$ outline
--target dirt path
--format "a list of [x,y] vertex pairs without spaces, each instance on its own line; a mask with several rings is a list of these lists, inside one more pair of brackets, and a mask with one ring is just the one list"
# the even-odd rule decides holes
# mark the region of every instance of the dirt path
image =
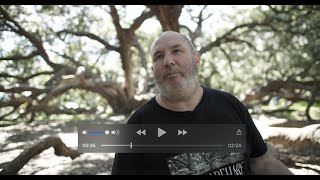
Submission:
[[[1,131],[0,132],[0,170],[9,162],[17,156],[29,145],[43,138],[54,134],[58,134],[62,140],[68,147],[77,148],[77,122],[56,122],[38,122],[28,125],[22,124],[5,127],[0,127]],[[54,149],[50,148],[32,159],[20,170],[18,174],[29,175],[29,174],[50,175],[62,174],[65,175],[73,174],[77,175],[84,174],[92,175],[97,174],[110,174],[112,167],[114,153],[89,153],[83,154],[79,157],[73,160],[66,157],[61,157],[54,155]],[[297,151],[289,147],[285,147],[275,144],[271,144],[271,148],[276,152],[276,156],[284,162],[295,174],[308,175],[320,175],[320,151],[306,148],[304,151]],[[263,129],[267,124],[260,119],[259,119],[256,124],[263,136]],[[116,123],[113,121],[101,121],[97,123],[105,124],[110,123]],[[124,120],[120,121],[115,122],[123,124]]]

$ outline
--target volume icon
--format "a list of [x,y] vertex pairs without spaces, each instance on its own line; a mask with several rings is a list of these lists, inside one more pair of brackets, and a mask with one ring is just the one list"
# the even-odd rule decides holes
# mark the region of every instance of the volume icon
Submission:
[[113,130],[112,129],[111,134],[116,135],[120,135],[120,131],[118,130]]

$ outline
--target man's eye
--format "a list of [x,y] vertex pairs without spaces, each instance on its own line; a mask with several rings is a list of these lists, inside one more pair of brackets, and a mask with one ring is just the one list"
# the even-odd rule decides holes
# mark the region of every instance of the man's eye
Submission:
[[179,49],[175,49],[174,51],[173,49],[173,54],[175,54],[181,51]]
[[163,56],[162,55],[158,55],[155,57],[155,61],[160,60],[161,60]]

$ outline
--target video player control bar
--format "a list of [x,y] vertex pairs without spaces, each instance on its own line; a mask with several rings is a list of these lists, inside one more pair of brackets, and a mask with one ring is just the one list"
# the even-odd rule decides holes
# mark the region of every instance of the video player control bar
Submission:
[[80,153],[93,152],[102,153],[106,152],[125,153],[168,153],[191,152],[245,152],[246,148],[246,136],[245,125],[241,124],[111,124],[107,125],[95,124],[82,124],[78,126],[78,149]]

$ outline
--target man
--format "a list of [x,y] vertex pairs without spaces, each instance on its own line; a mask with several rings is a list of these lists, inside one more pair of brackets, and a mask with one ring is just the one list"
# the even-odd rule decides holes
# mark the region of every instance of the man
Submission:
[[[200,86],[197,76],[197,69],[200,62],[199,54],[196,53],[191,42],[186,37],[176,32],[168,31],[161,34],[159,38],[155,40],[151,48],[151,53],[153,64],[152,69],[154,73],[156,83],[160,91],[160,93],[135,112],[128,121],[129,124],[147,124],[151,123],[160,124],[177,124],[181,123],[190,124],[246,124],[247,130],[247,153],[223,153],[219,152],[205,153],[181,153],[177,154],[163,153],[128,153],[116,154],[114,161],[112,172],[113,175],[120,174],[197,174],[220,175],[261,174],[292,174],[284,164],[270,155],[265,144],[246,109],[235,97],[225,92]],[[210,157],[211,161],[210,166],[202,169],[195,166],[191,167],[190,164],[200,164],[201,158],[192,158],[190,157]],[[180,157],[182,159],[190,165],[181,166],[181,162],[178,169],[175,164]]]

